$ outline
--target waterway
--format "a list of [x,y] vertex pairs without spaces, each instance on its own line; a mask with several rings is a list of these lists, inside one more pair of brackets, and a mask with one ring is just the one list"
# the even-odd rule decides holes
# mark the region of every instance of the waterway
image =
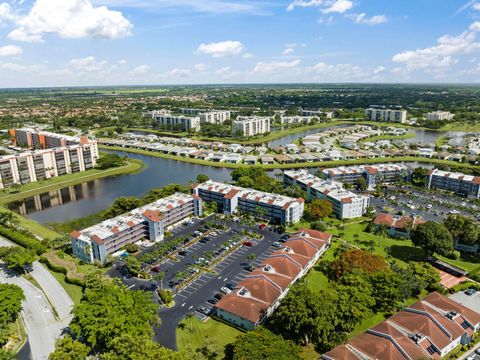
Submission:
[[148,167],[140,173],[121,175],[99,179],[41,194],[8,204],[8,208],[41,223],[56,222],[63,222],[97,213],[112,204],[119,196],[141,196],[147,193],[151,188],[158,188],[173,183],[185,184],[196,179],[198,174],[206,174],[213,180],[223,182],[231,180],[230,173],[232,169],[216,168],[186,163],[149,156],[122,152],[115,152],[122,156],[126,155],[132,158],[142,160]]

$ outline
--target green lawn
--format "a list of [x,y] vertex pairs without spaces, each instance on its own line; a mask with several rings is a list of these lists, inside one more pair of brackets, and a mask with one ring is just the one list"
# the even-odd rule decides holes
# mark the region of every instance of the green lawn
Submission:
[[[223,349],[227,345],[233,343],[238,335],[242,334],[242,332],[230,326],[216,320],[210,319],[205,322],[203,322],[194,317],[191,322],[184,320],[178,328],[176,332],[178,349],[191,353],[207,344],[215,344]],[[221,355],[219,359],[224,358]]]
[[67,283],[65,280],[65,275],[61,273],[54,272],[49,269],[47,266],[48,271],[52,274],[59,283],[62,286],[73,301],[75,305],[79,304],[82,297],[82,288],[79,286],[72,284]]

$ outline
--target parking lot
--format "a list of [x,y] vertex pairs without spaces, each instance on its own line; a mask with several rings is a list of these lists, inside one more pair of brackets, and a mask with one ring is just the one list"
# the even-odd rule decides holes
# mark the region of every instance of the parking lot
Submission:
[[413,215],[418,216],[428,221],[441,221],[449,215],[453,213],[471,217],[478,215],[479,209],[474,199],[469,199],[441,191],[437,191],[433,193],[429,191],[410,187],[406,188],[402,188],[395,186],[390,186],[384,196],[376,198],[372,196],[372,204],[378,212],[402,212],[406,215]]
[[[162,320],[162,325],[155,332],[155,340],[172,349],[176,349],[176,339],[175,334],[178,323],[189,313],[193,314],[200,319],[205,319],[206,315],[213,309],[214,304],[212,304],[214,296],[221,297],[220,289],[228,284],[234,286],[248,275],[248,265],[256,266],[277,249],[272,244],[280,240],[281,235],[267,229],[261,230],[243,226],[236,222],[230,221],[225,224],[229,227],[229,231],[217,231],[217,236],[208,235],[209,241],[205,243],[197,242],[186,250],[183,256],[177,255],[175,259],[168,259],[161,263],[158,270],[165,273],[163,284],[164,288],[175,290],[177,277],[177,273],[195,265],[195,263],[205,252],[214,251],[227,241],[243,230],[253,231],[263,236],[262,240],[247,241],[252,246],[246,246],[241,242],[231,249],[232,252],[222,256],[220,261],[206,271],[202,270],[198,272],[199,276],[186,286],[177,291],[174,298],[175,306],[171,308],[160,307],[159,314]],[[123,282],[132,289],[155,291],[156,287],[154,282],[128,277],[120,264],[110,271],[110,275],[121,277]],[[176,235],[181,236],[186,236],[190,235],[201,227],[203,222],[197,222],[190,226],[182,226],[178,228]],[[254,259],[246,259],[254,255]]]

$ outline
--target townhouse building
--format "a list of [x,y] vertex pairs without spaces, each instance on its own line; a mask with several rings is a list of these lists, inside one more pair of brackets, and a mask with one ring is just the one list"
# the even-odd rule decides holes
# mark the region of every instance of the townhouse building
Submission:
[[402,180],[408,181],[411,177],[412,172],[409,167],[403,164],[380,164],[376,165],[343,166],[325,169],[322,172],[323,176],[326,180],[337,181],[350,184],[356,184],[361,176],[366,180],[367,188],[369,190],[373,190],[377,184],[392,183]]
[[249,117],[245,117],[239,116],[232,124],[232,135],[238,137],[238,136],[243,137],[253,136],[261,134],[269,133],[271,128],[271,117],[259,117],[255,116]]
[[462,173],[450,172],[434,169],[428,173],[427,186],[430,189],[437,189],[451,191],[459,195],[474,198],[480,198],[480,176],[467,175]]
[[288,292],[291,285],[306,274],[316,263],[320,257],[329,246],[332,235],[312,230],[300,230],[284,243],[283,247],[273,253],[266,259],[228,294],[216,304],[216,315],[220,318],[246,330],[252,330],[257,326],[265,322],[268,317],[274,312]]
[[98,150],[96,142],[91,143],[68,146],[57,148],[41,150],[28,151],[14,155],[8,155],[0,157],[0,188],[4,188],[16,184],[24,184],[44,180],[63,175],[85,171],[95,167],[98,156]]
[[166,230],[185,219],[195,215],[200,216],[203,211],[203,200],[197,196],[180,193],[172,195],[131,211],[127,213],[80,231],[72,231],[70,235],[73,253],[78,258],[88,263],[99,262],[104,262],[109,254],[115,253],[127,245],[146,239],[152,242],[162,241]]
[[276,194],[268,193],[246,188],[215,182],[210,180],[204,183],[193,186],[193,193],[201,198],[206,202],[215,202],[220,210],[227,214],[233,214],[241,212],[257,215],[261,215],[273,223],[287,225],[298,222],[302,218],[304,210],[304,199],[296,199]]
[[480,328],[480,314],[446,296],[433,292],[421,300],[392,316],[382,323],[351,339],[348,343],[341,345],[322,355],[322,359],[326,360],[355,359],[436,359],[443,358],[459,345],[465,345],[471,343],[474,333]]
[[359,195],[344,189],[341,183],[328,180],[324,180],[317,177],[304,170],[296,171],[285,171],[283,175],[283,181],[286,186],[294,185],[298,185],[306,192],[309,199],[322,199],[330,201],[333,206],[333,210],[336,216],[340,219],[344,219],[360,217],[364,215],[370,203],[370,196]]
[[369,108],[365,110],[365,114],[368,120],[374,121],[391,122],[406,123],[407,119],[407,111],[405,110],[386,109],[380,108]]

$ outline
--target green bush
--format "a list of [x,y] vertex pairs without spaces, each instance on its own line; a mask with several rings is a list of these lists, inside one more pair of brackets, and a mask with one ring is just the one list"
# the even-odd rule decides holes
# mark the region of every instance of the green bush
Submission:
[[4,227],[0,225],[0,235],[17,244],[28,249],[35,251],[37,255],[41,255],[43,253],[47,250],[46,246],[36,239],[28,235],[22,233],[17,230]]
[[136,253],[138,250],[138,246],[133,243],[129,244],[127,244],[126,247],[125,247],[128,253]]

